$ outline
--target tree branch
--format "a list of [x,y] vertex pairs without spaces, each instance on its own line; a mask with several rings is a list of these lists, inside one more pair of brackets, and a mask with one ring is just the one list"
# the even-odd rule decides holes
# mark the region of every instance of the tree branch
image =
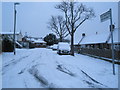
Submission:
[[88,19],[87,18],[83,19],[76,27],[75,26],[74,33],[80,25]]

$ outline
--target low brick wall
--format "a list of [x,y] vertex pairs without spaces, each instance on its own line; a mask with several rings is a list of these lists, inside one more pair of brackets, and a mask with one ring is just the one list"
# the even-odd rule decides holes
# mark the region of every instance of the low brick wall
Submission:
[[[108,58],[112,58],[112,50],[108,49],[91,49],[83,48],[77,51],[78,52],[82,54],[88,54],[102,57]],[[115,54],[115,59],[120,60],[120,51],[116,51],[114,52]]]

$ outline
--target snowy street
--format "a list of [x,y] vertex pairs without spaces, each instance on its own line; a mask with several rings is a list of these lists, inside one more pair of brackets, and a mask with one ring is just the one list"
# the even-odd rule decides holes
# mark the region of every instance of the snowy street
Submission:
[[116,74],[117,75],[113,75],[112,68],[112,63],[98,59],[83,55],[79,54],[75,54],[75,56],[65,55],[58,55],[57,52],[50,49],[42,48],[36,48],[34,49],[16,49],[16,55],[15,55],[12,53],[3,53],[2,56],[2,84],[3,88],[118,88],[118,65],[115,64]]

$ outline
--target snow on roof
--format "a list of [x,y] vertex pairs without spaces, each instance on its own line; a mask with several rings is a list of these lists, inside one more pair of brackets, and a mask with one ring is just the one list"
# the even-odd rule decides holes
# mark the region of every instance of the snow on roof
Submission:
[[[93,35],[85,36],[81,42],[80,44],[93,44],[102,43],[106,43],[107,39],[109,44],[110,42],[111,44],[111,38],[109,39],[110,32],[108,33],[104,33]],[[113,42],[116,43],[120,43],[120,40],[118,38],[118,34],[120,34],[120,30],[116,29],[113,31]]]
[[26,40],[31,41],[33,41],[34,43],[35,39],[33,38],[26,38]]
[[16,41],[16,44],[21,47],[23,47],[20,43]]
[[100,33],[102,34],[98,34],[87,36],[84,37],[80,44],[91,44],[104,43],[107,41],[109,34],[110,33]]
[[40,39],[36,40],[34,40],[34,43],[46,43],[46,42]]
[[[120,39],[117,39],[119,38],[120,30],[120,29],[115,29],[113,32],[113,43],[120,43]],[[109,43],[111,43],[111,36],[108,42]]]
[[37,39],[31,38],[26,38],[26,40],[31,41],[34,43],[47,43],[41,39],[35,40]]
[[57,44],[61,45],[59,44],[65,45],[66,44],[70,44],[66,42],[60,42]]
[[[15,33],[13,32],[0,32],[0,34],[13,34]],[[16,32],[15,34],[19,34],[21,32]]]

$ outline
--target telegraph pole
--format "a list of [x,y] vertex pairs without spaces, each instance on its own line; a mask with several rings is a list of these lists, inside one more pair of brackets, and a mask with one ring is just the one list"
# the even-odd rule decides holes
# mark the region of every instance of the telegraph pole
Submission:
[[14,3],[14,33],[13,37],[14,49],[14,56],[16,54],[15,47],[16,49],[15,37],[16,25],[16,13],[17,13],[16,9],[16,5],[19,5],[21,3]]
[[113,73],[115,76],[115,65],[113,64],[115,64],[114,60],[115,58],[114,49],[113,36],[113,31],[114,29],[112,23],[112,10],[110,8],[110,26],[111,38],[111,42],[112,54],[112,59],[113,69]]
[[115,59],[114,49],[113,36],[114,25],[112,23],[112,10],[110,8],[109,11],[106,12],[101,15],[100,14],[101,22],[107,21],[106,20],[110,19],[110,30],[111,36],[110,34],[111,38],[111,42],[112,56],[112,63],[113,71],[113,75],[115,75],[115,63],[114,59]]

